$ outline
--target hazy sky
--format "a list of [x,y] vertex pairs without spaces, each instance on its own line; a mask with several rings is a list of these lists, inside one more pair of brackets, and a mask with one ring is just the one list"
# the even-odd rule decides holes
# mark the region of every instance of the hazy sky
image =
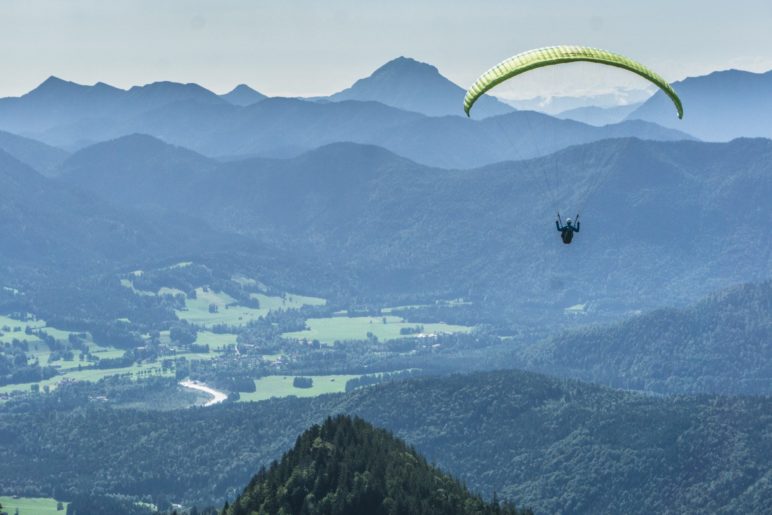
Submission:
[[[31,89],[51,75],[86,84],[102,81],[122,87],[162,80],[199,83],[221,94],[241,82],[270,95],[319,95],[341,90],[395,56],[406,55],[436,65],[445,76],[465,87],[494,63],[520,51],[552,44],[581,44],[601,47],[634,57],[660,72],[670,81],[729,67],[758,71],[772,69],[772,1],[659,0],[519,1],[392,0],[379,2],[360,0],[241,0],[0,0],[0,96],[18,95]],[[617,71],[588,72],[581,66],[563,73],[537,72],[517,88],[497,91],[504,96],[577,93],[617,86],[643,87],[642,80]]]

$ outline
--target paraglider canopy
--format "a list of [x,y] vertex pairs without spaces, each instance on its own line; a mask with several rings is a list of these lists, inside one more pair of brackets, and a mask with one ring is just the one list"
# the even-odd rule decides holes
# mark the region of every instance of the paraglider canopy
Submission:
[[464,111],[469,117],[471,108],[480,96],[497,85],[515,76],[537,68],[565,63],[583,61],[597,63],[621,68],[637,74],[653,83],[665,93],[675,105],[679,119],[683,117],[683,109],[681,101],[673,88],[659,75],[637,62],[624,56],[596,48],[566,45],[549,47],[531,50],[518,54],[503,61],[487,71],[477,79],[467,92],[464,101]]

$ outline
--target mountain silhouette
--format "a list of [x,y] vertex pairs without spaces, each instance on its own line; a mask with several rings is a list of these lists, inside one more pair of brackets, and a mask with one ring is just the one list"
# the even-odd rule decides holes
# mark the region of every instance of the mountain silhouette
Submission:
[[687,132],[701,139],[712,141],[726,141],[739,137],[772,137],[772,71],[764,73],[755,73],[737,70],[725,70],[698,77],[691,77],[673,84],[684,104],[684,118],[680,121],[673,115],[672,106],[668,106],[665,95],[659,92],[632,113],[626,119],[641,119]]
[[250,105],[265,99],[268,97],[244,84],[240,84],[229,92],[219,96],[233,105],[242,106]]
[[[443,116],[450,115],[463,116],[463,101],[466,91],[441,75],[436,67],[407,57],[399,57],[381,66],[368,77],[357,81],[350,87],[327,98],[334,101],[348,100],[377,101],[390,106],[409,111],[417,112],[430,116]],[[513,108],[487,95],[476,104],[474,113],[475,119],[512,112]]]
[[279,460],[253,477],[244,492],[223,512],[227,515],[240,515],[250,513],[303,513],[311,515],[329,513],[386,515],[393,513],[432,515],[487,515],[515,515],[519,512],[511,505],[501,506],[483,501],[479,496],[472,495],[462,484],[431,465],[412,448],[386,431],[376,428],[359,418],[339,415],[309,429],[299,436],[294,447]]

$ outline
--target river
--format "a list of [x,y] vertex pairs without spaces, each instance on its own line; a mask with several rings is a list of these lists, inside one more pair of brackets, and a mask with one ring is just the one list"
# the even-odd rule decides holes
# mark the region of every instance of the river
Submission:
[[212,398],[205,403],[203,407],[211,406],[222,402],[227,399],[227,395],[223,392],[213,389],[205,384],[189,380],[184,380],[179,383],[181,386],[192,389],[204,392],[212,396]]

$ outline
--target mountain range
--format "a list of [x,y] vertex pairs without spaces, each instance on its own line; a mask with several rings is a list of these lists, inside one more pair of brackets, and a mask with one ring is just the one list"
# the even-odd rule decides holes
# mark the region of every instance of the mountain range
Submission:
[[[341,92],[314,99],[274,99],[263,107],[265,96],[244,84],[221,96],[197,85],[159,82],[124,90],[101,83],[87,87],[52,77],[22,97],[0,99],[0,129],[70,150],[136,132],[146,133],[210,156],[244,156],[253,155],[289,157],[325,144],[346,141],[380,145],[404,156],[431,166],[468,167],[543,155],[570,145],[606,138],[631,136],[664,140],[693,137],[723,141],[742,136],[771,136],[768,112],[772,107],[770,88],[771,72],[760,74],[729,69],[675,83],[687,111],[683,120],[676,120],[665,96],[659,92],[628,114],[630,107],[584,106],[562,111],[556,116],[609,128],[599,129],[516,112],[493,97],[483,97],[474,113],[477,123],[462,120],[463,89],[442,76],[435,67],[402,56],[387,63]],[[625,115],[627,121],[641,120],[657,124],[643,126],[623,122]],[[372,101],[392,109],[375,108]]]
[[[374,146],[334,144],[291,159],[253,159],[219,164],[183,149],[174,148],[144,136],[133,136],[85,148],[63,163],[58,181],[92,192],[110,203],[168,210],[199,219],[219,230],[286,246],[307,260],[333,263],[371,295],[400,290],[430,295],[475,297],[483,291],[502,308],[514,312],[538,304],[567,307],[588,302],[590,314],[662,306],[664,289],[671,303],[682,303],[735,283],[767,278],[771,265],[770,246],[755,230],[772,189],[769,179],[772,143],[766,140],[738,140],[724,145],[689,142],[656,143],[632,139],[610,140],[574,147],[550,156],[529,161],[503,163],[474,170],[449,170],[424,166]],[[561,245],[553,223],[555,207],[582,211],[582,232],[570,247]]]
[[0,99],[0,129],[29,137],[69,150],[76,150],[94,143],[134,133],[145,133],[209,156],[231,158],[236,156],[290,157],[329,143],[350,142],[380,145],[396,153],[431,166],[454,167],[473,167],[509,159],[520,159],[547,154],[570,145],[608,138],[629,136],[661,140],[690,139],[685,133],[642,122],[624,122],[599,128],[530,112],[516,112],[491,97],[482,99],[473,121],[462,117],[463,89],[446,79],[432,66],[406,58],[399,58],[386,64],[348,89],[325,98],[312,100],[277,98],[267,98],[243,84],[225,95],[219,96],[197,85],[160,82],[124,90],[101,83],[85,86],[52,77],[22,97]]

